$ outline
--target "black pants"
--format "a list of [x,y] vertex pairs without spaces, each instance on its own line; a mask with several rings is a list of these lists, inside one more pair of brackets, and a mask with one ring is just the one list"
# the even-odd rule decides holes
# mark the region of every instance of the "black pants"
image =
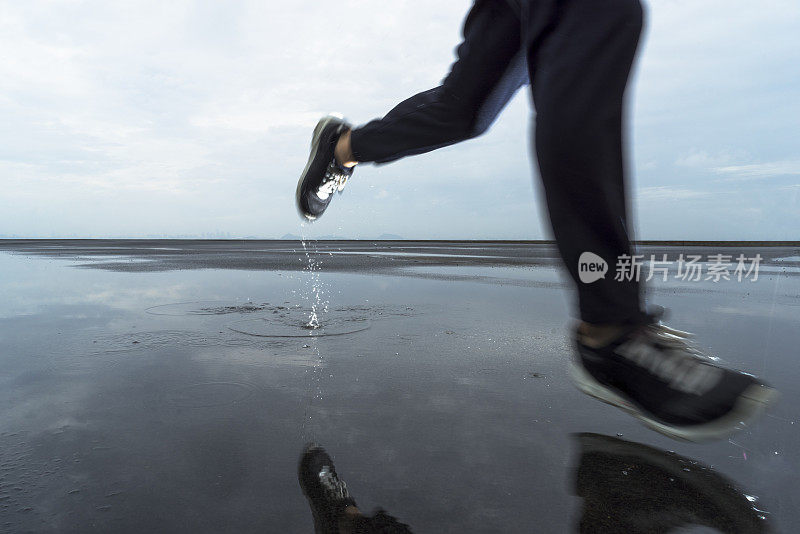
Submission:
[[[358,162],[386,163],[409,155],[420,154],[483,134],[517,90],[530,81],[536,113],[535,147],[552,228],[562,259],[578,287],[580,318],[591,323],[614,323],[637,322],[643,319],[639,283],[635,280],[614,280],[618,257],[631,253],[629,220],[624,178],[623,129],[624,94],[642,27],[642,10],[639,0],[519,0],[518,5],[502,0],[476,0],[464,24],[463,39],[457,50],[457,60],[440,86],[406,99],[383,117],[353,130],[351,139],[354,156]],[[609,265],[605,278],[589,283],[580,282],[578,260],[583,252],[594,252]]]
[[352,527],[353,534],[412,534],[412,532],[407,524],[402,523],[382,510],[379,510],[371,516],[360,516],[354,520]]

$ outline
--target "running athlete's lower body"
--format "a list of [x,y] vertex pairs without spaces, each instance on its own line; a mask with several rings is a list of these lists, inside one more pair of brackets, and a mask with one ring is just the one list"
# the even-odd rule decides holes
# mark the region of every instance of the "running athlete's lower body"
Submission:
[[310,221],[321,215],[352,174],[356,164],[386,163],[467,140],[484,133],[516,92],[529,83],[536,111],[534,146],[552,228],[563,263],[577,286],[579,321],[575,334],[577,351],[569,372],[580,390],[628,412],[653,429],[675,438],[696,441],[725,437],[763,409],[777,393],[749,374],[723,368],[691,346],[688,334],[662,325],[659,312],[646,312],[643,306],[640,285],[635,277],[607,275],[587,284],[580,280],[579,257],[588,252],[600,257],[611,270],[621,258],[632,254],[629,208],[626,193],[623,123],[626,87],[641,33],[643,13],[638,0],[476,0],[466,19],[456,61],[441,85],[403,101],[382,118],[354,128],[338,117],[324,117],[313,132],[311,156],[297,186],[298,210]]

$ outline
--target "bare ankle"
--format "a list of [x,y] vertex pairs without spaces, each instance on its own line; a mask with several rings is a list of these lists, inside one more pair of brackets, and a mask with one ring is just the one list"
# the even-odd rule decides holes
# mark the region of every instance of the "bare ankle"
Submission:
[[335,157],[338,163],[343,166],[349,168],[354,166],[358,163],[355,159],[355,157],[352,151],[351,140],[351,130],[347,130],[338,139],[334,152]]
[[625,331],[627,325],[619,324],[594,324],[585,322],[581,322],[578,327],[578,333],[581,339],[581,342],[588,346],[595,348],[601,347],[606,345],[613,341]]

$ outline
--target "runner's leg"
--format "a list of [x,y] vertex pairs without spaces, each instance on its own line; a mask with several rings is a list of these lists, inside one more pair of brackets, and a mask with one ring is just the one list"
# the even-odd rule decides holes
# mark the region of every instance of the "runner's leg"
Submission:
[[[536,112],[535,145],[551,223],[561,256],[578,287],[580,318],[587,323],[600,324],[636,323],[643,318],[638,281],[614,281],[618,256],[631,253],[631,233],[626,196],[623,126],[624,95],[642,27],[642,9],[638,0],[565,0],[561,2],[524,1],[523,15],[529,69]],[[579,257],[584,252],[594,252],[608,263],[608,272],[605,278],[592,283],[582,283],[579,279]]]
[[517,90],[528,81],[525,56],[520,46],[520,17],[502,0],[477,0],[468,15],[463,28],[463,41],[457,49],[457,59],[448,75],[440,86],[418,94],[400,103],[384,117],[352,130],[350,141],[354,158],[359,162],[387,163],[406,156],[423,153],[477,136],[485,131]]

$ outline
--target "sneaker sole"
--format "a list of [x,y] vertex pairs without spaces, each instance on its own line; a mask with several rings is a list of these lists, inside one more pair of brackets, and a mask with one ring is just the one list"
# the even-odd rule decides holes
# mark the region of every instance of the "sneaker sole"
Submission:
[[753,420],[771,404],[775,402],[779,395],[775,389],[759,385],[750,386],[739,398],[731,411],[727,414],[711,422],[699,425],[685,426],[676,426],[661,422],[649,416],[613,390],[600,383],[578,364],[574,362],[570,363],[569,374],[578,389],[588,395],[625,411],[653,430],[674,439],[695,442],[707,441],[726,438],[745,424]]
[[318,218],[302,211],[300,202],[302,186],[306,178],[309,168],[317,155],[319,147],[319,137],[322,131],[330,122],[342,120],[338,117],[333,115],[329,115],[320,120],[317,124],[313,132],[310,146],[311,150],[307,163],[299,179],[296,190],[296,208],[300,217],[308,221],[313,221]]

